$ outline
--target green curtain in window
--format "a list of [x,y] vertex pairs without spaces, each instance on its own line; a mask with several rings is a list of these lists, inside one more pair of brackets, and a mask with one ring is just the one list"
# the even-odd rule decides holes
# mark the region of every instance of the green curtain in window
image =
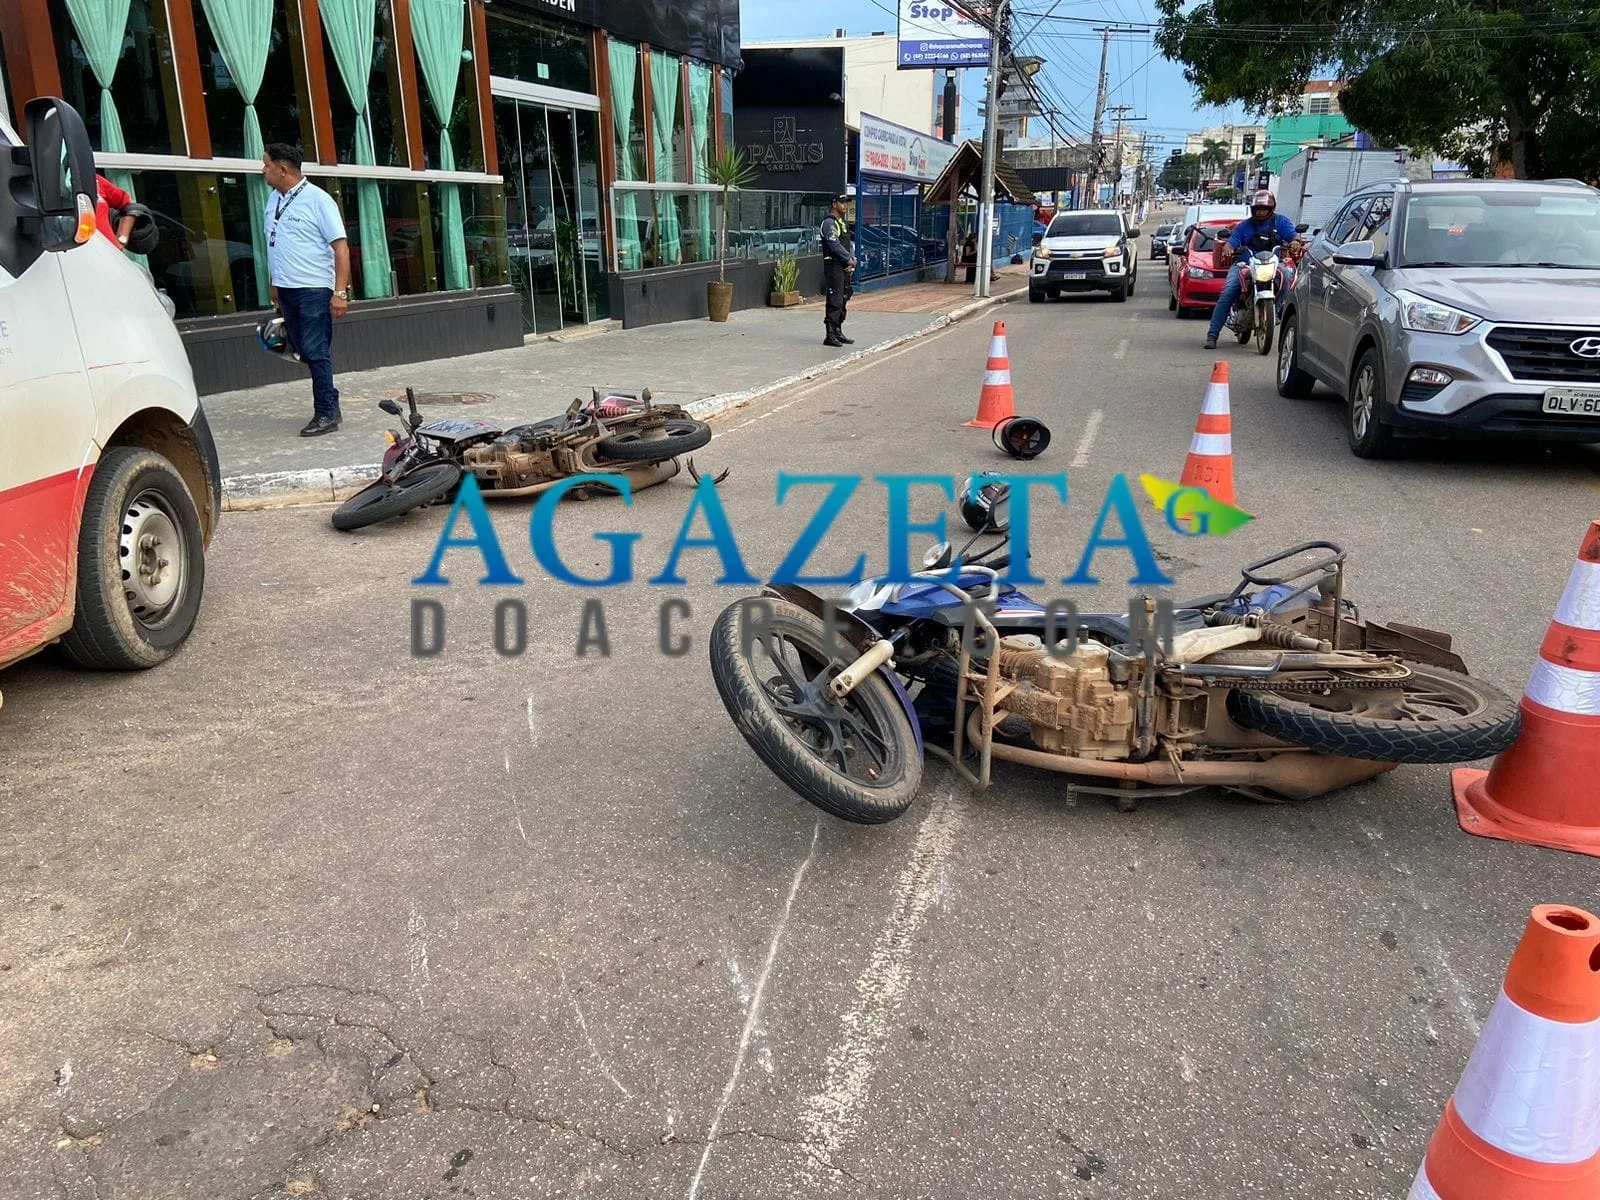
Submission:
[[[100,150],[109,153],[124,152],[126,145],[111,86],[123,50],[131,0],[64,0],[70,19],[91,70],[102,89],[100,99]],[[131,173],[121,170],[107,170],[105,175],[130,195],[136,195]],[[134,256],[142,263],[146,261],[143,256]]]
[[[608,47],[616,153],[616,173],[619,181],[640,180],[642,173],[634,159],[631,140],[634,115],[635,87],[638,75],[639,51],[636,45],[616,39],[608,39]],[[641,246],[638,236],[638,192],[617,191],[616,198],[617,251],[620,269],[624,271],[637,270],[642,264]]]
[[[201,0],[203,9],[227,69],[246,104],[244,124],[244,148],[248,157],[261,158],[265,148],[255,103],[260,89],[271,44],[275,0]],[[253,173],[247,182],[258,305],[264,308],[270,304],[269,272],[264,225],[264,212],[269,188],[259,174]]]
[[[356,112],[355,163],[362,165],[377,165],[371,126],[368,87],[372,67],[377,13],[377,0],[321,0],[319,11],[346,92]],[[385,298],[393,293],[393,272],[387,244],[387,231],[379,185],[373,180],[360,180],[357,185],[363,298]]]
[[[465,47],[466,13],[464,0],[411,0],[412,30],[417,59],[441,128],[438,170],[451,172],[457,169],[450,132]],[[441,218],[443,229],[444,288],[451,290],[466,289],[469,285],[462,205],[457,184],[440,184]]]
[[[709,182],[709,151],[712,122],[711,95],[713,84],[713,72],[711,66],[691,60],[689,70],[692,134],[691,143],[692,159],[691,182],[702,184]],[[693,200],[695,219],[695,239],[698,261],[710,261],[714,256],[712,225],[712,210],[713,196],[709,193],[697,193]]]
[[[654,115],[653,128],[657,182],[674,182],[677,178],[673,155],[673,137],[681,87],[680,58],[652,51],[650,65]],[[660,248],[660,265],[673,265],[682,261],[682,240],[675,195],[669,193],[657,193],[655,198]]]

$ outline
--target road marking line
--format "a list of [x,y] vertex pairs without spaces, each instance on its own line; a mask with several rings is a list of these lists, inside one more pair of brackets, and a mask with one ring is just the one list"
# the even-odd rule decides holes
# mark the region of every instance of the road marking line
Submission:
[[585,1018],[565,975],[564,970],[558,962],[557,967],[562,984],[576,1016],[584,1038],[597,1064],[608,1080],[627,1098],[632,1098],[632,1094],[610,1069],[591,1035]]
[[409,942],[408,953],[410,973],[420,1006],[423,990],[431,984],[431,973],[427,945],[424,935],[426,930],[426,923],[413,904],[410,910],[407,929]]
[[509,752],[504,755],[505,770],[508,780],[508,793],[514,813],[517,829],[525,845],[528,841],[520,815],[520,809],[515,796],[511,765],[509,761]]
[[1087,418],[1083,435],[1080,439],[1070,465],[1075,468],[1087,466],[1089,456],[1103,418],[1103,410],[1093,410]]
[[829,1164],[840,1146],[850,1137],[865,1105],[876,1065],[874,1060],[887,1039],[889,1023],[912,978],[910,959],[914,939],[935,900],[940,869],[952,851],[967,808],[950,786],[934,802],[919,828],[911,856],[897,879],[893,903],[866,965],[855,984],[856,1000],[839,1022],[846,1034],[827,1059],[827,1082],[822,1090],[808,1099],[802,1119],[814,1166],[821,1160]]
[[775,929],[747,1011],[732,1069],[706,1136],[706,1143],[687,1195],[687,1200],[695,1200],[707,1165],[717,1143],[717,1136],[723,1117],[736,1089],[759,1015],[765,991],[792,908],[804,876],[814,858],[820,835],[821,819],[816,822],[809,852],[794,875],[781,915]]
[[1437,960],[1455,993],[1455,997],[1465,1024],[1475,1039],[1481,1034],[1482,1028],[1469,990],[1454,969],[1447,956],[1441,940],[1435,934],[1431,939]]
[[1112,357],[1116,360],[1120,360],[1124,359],[1129,343],[1129,339],[1124,338],[1119,341]]

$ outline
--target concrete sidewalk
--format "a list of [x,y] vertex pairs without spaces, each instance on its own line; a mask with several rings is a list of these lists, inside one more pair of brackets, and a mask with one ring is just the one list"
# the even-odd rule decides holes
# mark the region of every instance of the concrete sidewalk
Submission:
[[[871,309],[851,313],[846,330],[857,344],[840,350],[823,346],[821,302],[785,309],[755,309],[735,313],[726,324],[690,320],[633,330],[612,329],[490,353],[338,375],[343,423],[337,432],[314,440],[297,437],[311,413],[309,380],[213,395],[204,401],[223,467],[225,508],[236,509],[328,502],[374,478],[385,445],[382,434],[397,423],[376,406],[385,397],[404,403],[404,389],[414,388],[425,418],[459,417],[519,424],[555,414],[593,387],[635,393],[647,387],[659,401],[681,404],[703,418],[921,336],[1005,300],[1025,286],[1023,273],[1002,273],[988,299],[975,300],[967,288],[947,287],[942,311],[930,312],[921,289],[905,288],[873,293]],[[898,290],[914,311],[888,311]]]

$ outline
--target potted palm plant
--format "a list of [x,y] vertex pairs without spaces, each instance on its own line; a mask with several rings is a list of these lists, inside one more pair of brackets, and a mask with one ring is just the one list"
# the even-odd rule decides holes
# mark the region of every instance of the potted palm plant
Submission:
[[798,289],[798,262],[793,254],[784,254],[776,260],[769,303],[773,307],[786,307],[800,304],[801,298]]
[[720,187],[722,192],[719,216],[718,239],[719,279],[707,282],[707,303],[709,319],[715,322],[726,322],[731,309],[734,286],[726,281],[725,272],[727,229],[727,216],[732,191],[748,186],[755,178],[755,173],[739,150],[730,147],[711,160],[708,166],[708,181]]

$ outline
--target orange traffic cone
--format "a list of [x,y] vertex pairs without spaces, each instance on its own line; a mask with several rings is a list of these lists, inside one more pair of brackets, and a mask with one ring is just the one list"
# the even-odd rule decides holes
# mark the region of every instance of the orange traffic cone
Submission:
[[1535,908],[1510,962],[1504,984],[1409,1193],[1409,1200],[1590,1200],[1600,1194],[1600,970],[1600,918],[1577,908],[1546,904]]
[[992,429],[998,424],[1015,416],[1015,412],[1004,321],[997,321],[994,327],[977,417],[963,424],[967,427]]
[[1215,364],[1180,480],[1181,486],[1203,488],[1211,498],[1229,504],[1235,502],[1232,454],[1228,367],[1226,362],[1218,360]]
[[1600,520],[1592,521],[1543,643],[1520,705],[1522,724],[1517,740],[1497,757],[1489,770],[1456,769],[1451,776],[1459,823],[1466,833],[1600,856]]

